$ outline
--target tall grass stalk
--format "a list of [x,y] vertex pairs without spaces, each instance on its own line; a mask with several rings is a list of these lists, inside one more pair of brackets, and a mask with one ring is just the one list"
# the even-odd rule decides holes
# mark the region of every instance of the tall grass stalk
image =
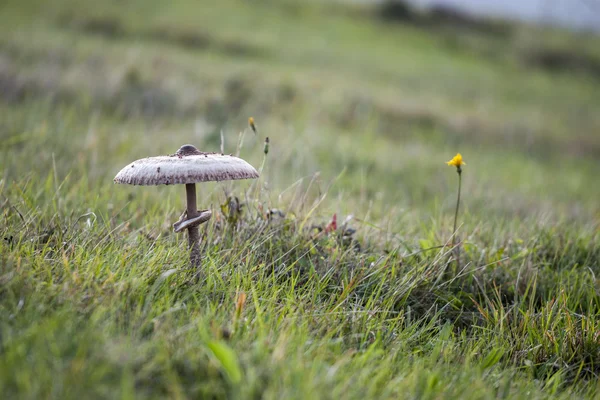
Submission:
[[459,166],[458,171],[458,190],[457,199],[454,218],[452,238],[452,247],[455,248],[456,258],[457,265],[460,265],[460,251],[458,247],[456,247],[457,225],[458,215],[460,204],[461,196],[462,176],[462,172]]
[[456,259],[457,266],[460,267],[460,251],[456,243],[457,222],[460,203],[461,195],[462,173],[462,166],[467,164],[463,160],[462,155],[458,152],[454,158],[447,162],[448,165],[456,167],[457,172],[459,180],[458,183],[458,192],[454,220],[452,236],[452,247],[456,253],[455,255]]

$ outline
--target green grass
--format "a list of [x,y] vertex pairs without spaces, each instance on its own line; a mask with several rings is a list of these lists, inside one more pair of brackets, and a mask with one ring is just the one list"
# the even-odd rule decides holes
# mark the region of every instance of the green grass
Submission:
[[[599,60],[600,38],[513,24],[508,35],[494,36],[457,28],[431,28],[381,21],[373,8],[330,2],[269,1],[171,2],[133,0],[117,5],[107,2],[9,0],[0,5],[0,388],[5,398],[474,398],[594,398],[600,395],[600,217],[598,171],[600,152],[600,78],[589,69],[556,70],[530,64],[528,56],[538,51],[564,50],[592,63]],[[185,142],[210,151],[219,150],[222,131],[226,153],[237,153],[263,171],[259,181],[199,185],[199,205],[213,209],[213,219],[201,228],[204,257],[200,282],[188,266],[187,239],[171,231],[184,206],[184,187],[129,187],[112,184],[113,176],[127,163],[143,156],[173,153]],[[445,163],[459,150],[465,158],[459,236],[463,242],[460,267],[448,262],[454,212],[457,176]],[[237,195],[244,206],[229,219],[221,207]],[[254,117],[260,130],[256,137],[246,126],[249,115]],[[265,135],[272,141],[266,160],[262,152]],[[323,231],[337,214],[338,230]]]

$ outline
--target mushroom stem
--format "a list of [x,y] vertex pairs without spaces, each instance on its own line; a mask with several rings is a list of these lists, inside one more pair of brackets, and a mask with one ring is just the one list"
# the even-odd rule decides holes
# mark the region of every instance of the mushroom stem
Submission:
[[[200,268],[200,258],[199,235],[199,229],[198,225],[188,227],[188,240],[190,251],[190,262],[193,267]],[[187,218],[190,219],[198,216],[196,193],[196,189],[195,184],[186,184],[187,212]]]

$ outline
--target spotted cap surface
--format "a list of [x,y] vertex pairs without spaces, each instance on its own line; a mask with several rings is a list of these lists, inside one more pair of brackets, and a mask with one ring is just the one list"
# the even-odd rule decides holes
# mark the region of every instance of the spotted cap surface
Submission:
[[175,154],[168,156],[161,156],[144,158],[133,162],[122,169],[114,178],[114,183],[137,185],[158,185],[187,184],[210,181],[220,181],[258,178],[259,175],[255,168],[242,159],[234,156],[200,152],[193,145],[184,145]]

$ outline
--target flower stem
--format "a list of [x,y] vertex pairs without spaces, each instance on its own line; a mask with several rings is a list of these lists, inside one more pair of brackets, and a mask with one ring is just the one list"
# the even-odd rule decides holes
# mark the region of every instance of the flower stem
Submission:
[[[461,191],[462,171],[460,167],[458,167],[457,170],[459,178],[458,193],[456,206],[454,220],[453,231],[452,242],[452,246],[454,249],[456,239],[457,221],[459,209],[461,195]],[[460,254],[458,249],[455,249],[456,253],[457,265],[460,265]]]

